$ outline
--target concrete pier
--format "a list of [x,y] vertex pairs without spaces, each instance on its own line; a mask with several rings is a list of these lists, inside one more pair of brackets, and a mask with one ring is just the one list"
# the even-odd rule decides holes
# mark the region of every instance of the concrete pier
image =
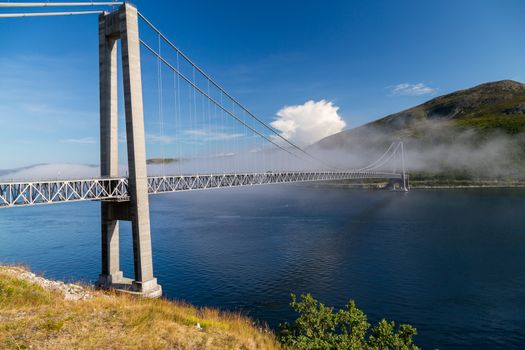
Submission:
[[[126,139],[128,159],[129,182],[128,186],[130,202],[101,202],[102,254],[102,270],[98,285],[104,288],[111,288],[148,297],[160,297],[163,291],[153,274],[148,191],[141,75],[140,46],[138,31],[138,17],[136,8],[128,4],[124,4],[115,12],[101,14],[99,18],[100,90],[100,100],[101,176],[118,177],[118,149],[117,50],[117,40],[121,39],[125,114],[126,120]],[[134,279],[125,278],[120,270],[119,261],[119,220],[132,221],[134,268]]]

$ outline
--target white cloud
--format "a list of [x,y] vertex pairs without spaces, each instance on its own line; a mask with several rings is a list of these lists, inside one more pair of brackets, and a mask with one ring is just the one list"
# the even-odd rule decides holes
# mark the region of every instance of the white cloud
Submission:
[[398,95],[417,96],[436,93],[437,89],[436,88],[432,88],[422,83],[410,84],[412,83],[401,83],[393,87],[392,92],[394,95]]
[[84,144],[95,144],[96,142],[96,140],[94,138],[90,137],[86,137],[82,138],[72,138],[61,141],[67,143]]
[[150,134],[146,134],[146,139],[148,143],[157,143],[170,144],[172,143],[177,139],[174,137],[166,135]]
[[338,107],[331,102],[324,100],[317,101],[310,100],[301,105],[286,106],[277,112],[277,118],[270,124],[280,132],[281,136],[301,146],[307,146],[325,137],[343,130],[346,124],[338,113]]
[[[152,134],[146,134],[146,138],[148,143],[153,143],[172,144],[178,142],[197,144],[204,141],[217,141],[230,140],[244,136],[242,133],[238,133],[215,132],[202,129],[190,129],[183,131],[183,135],[177,137],[173,136],[166,135]],[[120,140],[125,142],[125,138],[121,138]]]
[[214,141],[230,140],[244,136],[243,134],[237,133],[215,132],[202,129],[194,129],[192,130],[186,130],[185,133],[190,136],[198,138],[199,140]]

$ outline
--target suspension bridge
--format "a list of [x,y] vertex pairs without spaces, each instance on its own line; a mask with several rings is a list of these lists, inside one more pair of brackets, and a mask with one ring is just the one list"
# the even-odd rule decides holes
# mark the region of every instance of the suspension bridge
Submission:
[[[403,143],[394,141],[384,153],[367,165],[352,168],[329,161],[321,154],[309,150],[289,140],[239,102],[208,74],[198,66],[131,4],[120,2],[70,2],[16,3],[0,3],[0,20],[11,20],[23,17],[98,15],[99,51],[100,165],[100,177],[19,180],[0,181],[0,208],[10,208],[92,200],[101,201],[101,221],[102,267],[98,285],[104,288],[113,288],[148,297],[159,297],[163,292],[153,273],[149,205],[148,195],[174,192],[243,186],[318,181],[382,179],[395,183],[402,190],[407,190],[407,176],[405,172]],[[120,220],[131,221],[133,238],[134,278],[125,278],[120,270],[119,225]],[[119,156],[118,77],[118,45],[119,41],[125,120],[125,139],[127,158],[126,176],[122,176],[123,169],[119,167]],[[144,64],[153,65],[155,74],[144,74]],[[145,133],[150,124],[158,130],[154,136]],[[43,12],[35,9],[58,7],[60,11]],[[146,145],[156,157],[148,162]],[[19,8],[30,9],[23,12],[11,11]]]

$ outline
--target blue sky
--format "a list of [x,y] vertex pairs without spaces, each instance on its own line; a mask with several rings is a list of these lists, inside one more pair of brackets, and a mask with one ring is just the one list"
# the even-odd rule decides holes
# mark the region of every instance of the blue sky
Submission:
[[[349,128],[420,103],[435,96],[489,81],[511,78],[525,83],[524,1],[445,1],[273,1],[136,1],[138,9],[194,60],[236,97],[268,123],[286,106],[301,105],[308,101],[325,100],[340,108],[336,111]],[[75,17],[0,19],[0,120],[3,126],[3,146],[0,155],[0,169],[43,162],[98,163],[98,44],[96,16]]]

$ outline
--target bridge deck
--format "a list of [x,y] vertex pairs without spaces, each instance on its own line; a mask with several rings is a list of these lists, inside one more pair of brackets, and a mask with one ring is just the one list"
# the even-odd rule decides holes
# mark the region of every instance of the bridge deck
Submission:
[[[97,178],[66,180],[25,181],[0,183],[0,208],[4,208],[92,200],[111,200],[124,201],[129,200],[128,185],[128,178]],[[169,176],[156,176],[148,177],[148,194],[157,194],[174,192],[229,187],[247,186],[269,184],[301,182],[361,179],[401,179],[402,174],[383,172],[335,172],[331,171],[317,172],[296,172],[235,173],[181,175]]]

